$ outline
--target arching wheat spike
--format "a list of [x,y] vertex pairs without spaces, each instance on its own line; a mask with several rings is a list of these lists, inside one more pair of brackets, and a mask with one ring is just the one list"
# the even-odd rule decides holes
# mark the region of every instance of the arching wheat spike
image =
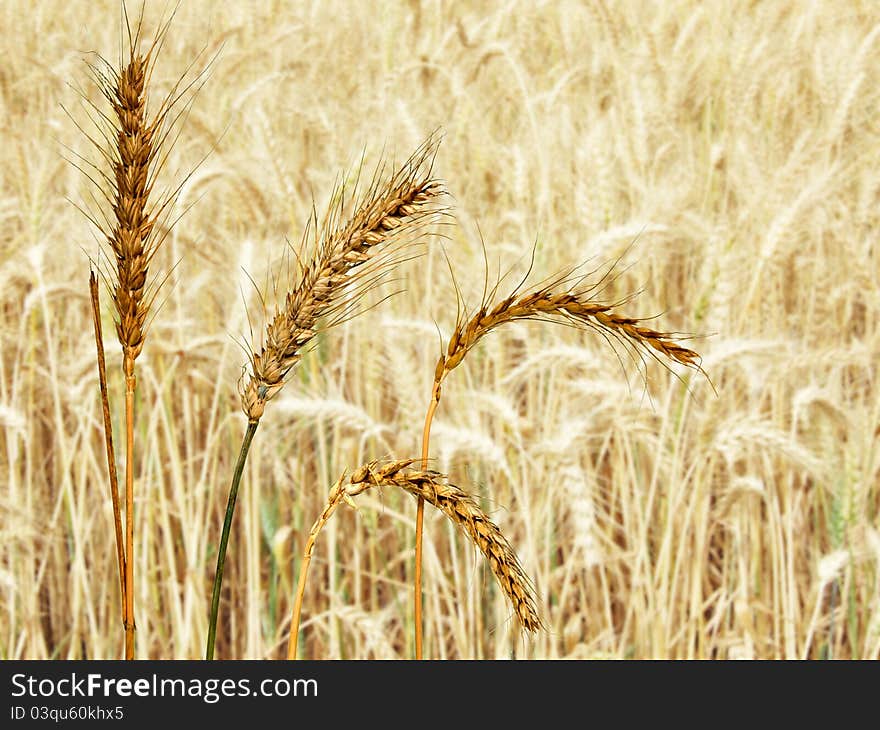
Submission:
[[513,549],[498,527],[483,511],[471,496],[460,488],[450,483],[444,475],[433,471],[410,469],[413,459],[383,463],[374,461],[355,471],[350,478],[346,493],[349,498],[371,487],[395,486],[433,505],[459,526],[486,558],[492,571],[511,604],[521,625],[528,631],[534,632],[542,628],[531,581],[524,571]]
[[418,239],[418,235],[425,227],[438,221],[442,211],[437,204],[443,192],[442,185],[432,177],[432,163],[440,139],[434,134],[386,181],[382,183],[377,172],[350,217],[344,219],[341,208],[345,196],[338,194],[325,219],[325,228],[316,244],[314,257],[302,268],[299,279],[267,326],[262,347],[251,356],[251,376],[242,393],[243,409],[250,420],[259,420],[266,404],[282,386],[285,378],[301,357],[304,347],[316,336],[319,320],[340,311],[352,311],[351,296],[357,297],[370,288],[369,283],[390,269],[394,254]]
[[618,314],[612,304],[595,301],[588,293],[581,291],[553,291],[551,287],[543,287],[532,292],[510,296],[491,306],[484,304],[469,320],[458,322],[447,344],[446,352],[439,358],[435,376],[438,383],[460,364],[466,355],[483,336],[505,323],[521,320],[549,320],[566,321],[582,327],[594,328],[625,341],[636,347],[658,353],[669,360],[700,370],[699,354],[679,344],[679,336],[645,327],[641,320]]
[[[613,341],[620,341],[660,361],[666,358],[702,372],[699,354],[679,344],[677,335],[648,328],[639,320],[621,315],[616,310],[616,304],[598,301],[596,297],[611,274],[611,268],[593,285],[583,285],[588,275],[577,273],[580,267],[560,272],[546,280],[531,292],[520,293],[534,264],[534,249],[528,271],[507,298],[496,301],[503,276],[490,288],[486,279],[479,309],[469,317],[459,307],[454,327],[445,351],[441,353],[436,363],[430,401],[426,413],[422,439],[422,469],[427,468],[432,422],[441,398],[442,386],[446,376],[460,364],[471,349],[487,334],[505,323],[521,320],[556,321],[595,330],[613,345]],[[424,499],[420,496],[417,504],[414,583],[414,613],[416,658],[421,659],[423,643],[421,573]]]
[[344,474],[331,489],[325,508],[310,530],[303,555],[292,614],[287,659],[296,659],[302,605],[309,566],[319,533],[339,506],[344,502],[354,506],[353,498],[372,487],[394,487],[402,489],[431,504],[442,512],[462,530],[486,558],[493,573],[512,606],[521,625],[528,631],[535,632],[544,627],[537,612],[532,583],[524,571],[512,547],[498,528],[467,493],[447,480],[446,476],[435,471],[409,469],[417,461],[412,459],[384,462],[372,461],[357,469],[346,482]]

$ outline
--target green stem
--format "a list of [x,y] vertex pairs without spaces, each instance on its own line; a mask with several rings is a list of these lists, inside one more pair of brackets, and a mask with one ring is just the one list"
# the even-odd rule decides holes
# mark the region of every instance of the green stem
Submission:
[[231,484],[218,554],[213,586],[210,620],[207,639],[206,660],[213,660],[214,653],[221,587],[228,542],[240,481],[254,435],[259,424],[259,420],[250,420],[245,433]]

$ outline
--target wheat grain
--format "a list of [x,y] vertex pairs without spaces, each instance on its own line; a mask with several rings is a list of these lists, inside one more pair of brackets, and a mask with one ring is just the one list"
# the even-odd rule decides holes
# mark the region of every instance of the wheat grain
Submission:
[[140,31],[139,27],[134,38],[130,38],[128,58],[117,67],[101,58],[90,67],[100,92],[110,104],[112,117],[99,112],[95,123],[101,133],[100,140],[92,139],[110,168],[110,176],[101,172],[102,189],[113,213],[102,217],[90,216],[106,238],[113,258],[110,278],[114,305],[118,317],[116,328],[123,351],[124,373],[133,376],[135,361],[143,349],[147,319],[155,293],[148,285],[149,266],[167,234],[167,230],[157,224],[176,197],[176,192],[157,198],[154,189],[157,174],[162,166],[169,137],[169,116],[180,97],[176,94],[180,81],[152,115],[147,114],[148,89],[157,50],[161,46],[164,30],[159,33],[145,54],[137,51]]

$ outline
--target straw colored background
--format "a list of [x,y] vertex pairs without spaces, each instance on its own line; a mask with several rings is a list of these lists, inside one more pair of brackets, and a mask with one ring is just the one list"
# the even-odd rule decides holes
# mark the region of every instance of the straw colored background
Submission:
[[[136,491],[138,657],[195,658],[203,653],[211,579],[233,460],[245,425],[236,390],[246,357],[234,342],[261,313],[251,282],[282,271],[287,239],[297,247],[312,203],[324,208],[336,179],[361,158],[404,157],[438,125],[446,132],[435,167],[453,195],[456,224],[398,272],[404,293],[323,338],[264,416],[243,484],[229,551],[217,653],[221,657],[281,657],[304,536],[338,475],[372,457],[416,457],[439,341],[456,319],[455,293],[441,244],[468,302],[477,302],[484,283],[483,239],[491,278],[509,268],[521,275],[536,241],[535,279],[588,259],[596,266],[622,256],[610,299],[642,289],[626,313],[654,317],[658,328],[692,332],[712,383],[650,366],[645,381],[633,361],[598,337],[537,323],[511,326],[489,337],[447,381],[431,444],[437,467],[477,495],[511,541],[537,588],[548,632],[524,640],[482,559],[442,516],[426,519],[426,655],[449,658],[542,657],[880,657],[880,491],[878,351],[880,347],[880,113],[880,7],[874,2],[440,2],[184,2],[179,9],[153,79],[158,95],[203,51],[220,54],[182,126],[165,182],[210,152],[181,193],[180,209],[193,205],[171,235],[155,271],[176,267],[139,362]],[[91,155],[74,122],[89,122],[74,87],[89,91],[86,52],[117,58],[120,45],[119,5],[96,0],[13,0],[0,4],[0,594],[0,656],[11,658],[117,657],[122,645],[113,536],[88,301],[88,260],[99,244],[73,203],[89,202],[87,180],[64,159],[66,146]],[[373,494],[335,516],[318,545],[304,607],[303,657],[411,657],[414,502],[408,495]],[[105,333],[117,435],[121,426],[121,363],[105,292]],[[145,17],[150,35],[168,7],[150,2]]]

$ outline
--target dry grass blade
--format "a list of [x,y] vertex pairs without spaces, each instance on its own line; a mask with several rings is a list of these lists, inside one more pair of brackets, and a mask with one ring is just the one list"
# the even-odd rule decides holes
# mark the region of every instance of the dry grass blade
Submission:
[[93,271],[90,271],[89,285],[95,335],[99,383],[101,398],[106,453],[117,551],[117,561],[119,574],[122,617],[123,625],[126,625],[126,562],[124,549],[119,498],[117,472],[106,376],[105,354],[103,342],[100,313],[100,297],[97,279]]
[[442,512],[462,530],[485,556],[494,575],[511,604],[522,627],[534,633],[542,628],[531,581],[524,571],[513,549],[498,527],[465,491],[450,483],[444,475],[434,471],[410,469],[416,460],[399,460],[387,462],[373,461],[357,469],[346,482],[342,476],[331,490],[326,507],[311,529],[307,542],[292,616],[288,659],[296,658],[302,600],[308,569],[318,534],[341,503],[346,502],[354,506],[352,498],[373,487],[397,487],[431,504]]
[[432,165],[439,141],[438,135],[432,135],[387,182],[380,181],[381,167],[350,218],[340,223],[344,194],[330,210],[313,258],[303,267],[297,284],[289,291],[284,302],[267,326],[263,347],[251,357],[252,374],[242,393],[242,406],[250,421],[260,419],[266,403],[282,388],[285,377],[301,358],[304,349],[316,334],[319,320],[328,317],[332,325],[350,315],[358,297],[389,269],[391,261],[389,256],[414,240],[418,231],[436,221],[440,212],[437,202],[443,192],[441,184],[432,177]]

